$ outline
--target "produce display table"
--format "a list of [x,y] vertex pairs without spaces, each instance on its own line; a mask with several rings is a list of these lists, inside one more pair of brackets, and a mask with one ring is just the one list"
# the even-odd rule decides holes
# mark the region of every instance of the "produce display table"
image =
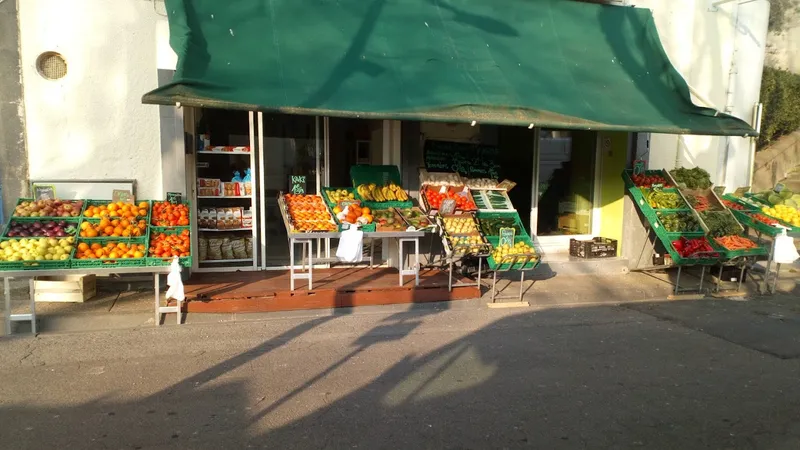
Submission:
[[89,268],[71,269],[4,271],[0,273],[4,280],[5,316],[6,333],[11,335],[11,323],[19,321],[30,321],[32,332],[36,334],[36,316],[33,289],[30,290],[30,296],[29,313],[23,314],[12,314],[11,305],[10,279],[29,279],[32,284],[33,277],[79,275],[89,275],[104,276],[124,274],[153,274],[154,278],[155,322],[156,326],[160,325],[161,314],[173,312],[177,314],[177,323],[181,324],[181,302],[172,307],[160,305],[160,288],[159,275],[168,273],[171,266],[151,266],[149,267],[122,267],[93,269]]
[[[637,207],[645,218],[644,225],[647,236],[639,257],[639,264],[649,242],[655,252],[656,241],[660,241],[678,269],[674,292],[676,295],[683,291],[680,284],[683,267],[700,266],[702,270],[698,292],[702,292],[705,273],[708,266],[719,265],[721,275],[723,266],[734,266],[740,269],[738,288],[741,289],[742,275],[746,267],[751,266],[760,258],[768,256],[768,250],[761,246],[737,250],[729,250],[713,239],[709,229],[699,211],[712,211],[716,214],[729,216],[736,229],[735,235],[745,235],[745,230],[739,222],[738,217],[732,214],[712,190],[688,190],[674,188],[678,185],[669,172],[660,170],[646,171],[639,175],[633,175],[633,171],[625,170],[622,175],[625,184]],[[679,251],[675,242],[680,240],[682,244],[689,241],[698,242],[704,240],[703,248],[696,251]],[[683,223],[694,223],[693,229],[675,228],[677,223],[668,218],[680,215],[693,219]],[[636,184],[642,182],[642,177],[656,183],[663,183],[663,187],[657,188],[649,186],[640,187]],[[655,201],[655,206],[650,203],[654,201],[653,194],[671,197],[675,201],[667,202]],[[643,271],[668,268],[672,266],[664,265],[636,269]],[[715,290],[720,291],[720,281],[718,277]]]
[[[312,251],[313,247],[312,242],[319,239],[337,239],[341,237],[342,232],[337,231],[323,232],[293,232],[290,223],[290,219],[282,197],[279,197],[279,208],[288,235],[289,253],[290,290],[295,291],[295,280],[308,280],[308,290],[313,289],[313,267],[315,263],[322,263],[339,262],[335,259],[321,258],[315,258]],[[426,231],[399,231],[397,232],[364,232],[363,239],[396,239],[399,247],[399,286],[404,285],[404,276],[415,276],[415,286],[419,284],[419,239],[426,235]],[[409,268],[405,268],[404,248],[407,243],[414,243],[414,264]],[[302,246],[302,252],[304,256],[299,267],[295,261],[295,248],[298,244]],[[372,267],[372,254],[370,254],[370,267]]]

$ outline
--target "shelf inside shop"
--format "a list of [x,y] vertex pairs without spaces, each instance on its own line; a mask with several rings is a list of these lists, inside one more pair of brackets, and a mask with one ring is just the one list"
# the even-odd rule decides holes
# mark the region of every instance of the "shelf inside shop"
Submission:
[[252,152],[238,151],[198,151],[195,153],[202,154],[227,155],[250,155],[251,153]]
[[201,199],[247,199],[252,200],[252,196],[199,196],[196,198]]
[[199,261],[200,264],[215,264],[232,263],[236,263],[251,262],[254,260],[251,258],[248,258],[244,259],[236,259],[214,260],[207,260]]

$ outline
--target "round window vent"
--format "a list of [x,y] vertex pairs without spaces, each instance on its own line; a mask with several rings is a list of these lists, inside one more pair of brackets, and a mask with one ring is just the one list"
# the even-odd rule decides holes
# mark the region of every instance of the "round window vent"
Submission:
[[45,78],[51,80],[55,80],[63,78],[67,72],[67,63],[63,56],[55,52],[46,52],[37,57],[37,68],[39,73]]

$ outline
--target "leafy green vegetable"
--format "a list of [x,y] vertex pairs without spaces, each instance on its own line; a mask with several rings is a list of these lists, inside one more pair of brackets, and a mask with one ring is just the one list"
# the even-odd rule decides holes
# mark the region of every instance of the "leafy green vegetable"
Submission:
[[672,213],[664,214],[659,212],[658,217],[664,228],[669,232],[678,233],[699,231],[700,227],[694,216],[690,213],[686,213],[682,212],[678,213]]
[[708,234],[712,237],[716,238],[721,237],[740,234],[742,230],[739,224],[733,216],[727,211],[709,211],[700,213],[702,218],[709,230]]
[[677,183],[684,183],[688,189],[709,189],[712,185],[709,173],[703,169],[698,167],[690,169],[682,168],[675,169],[669,172]]

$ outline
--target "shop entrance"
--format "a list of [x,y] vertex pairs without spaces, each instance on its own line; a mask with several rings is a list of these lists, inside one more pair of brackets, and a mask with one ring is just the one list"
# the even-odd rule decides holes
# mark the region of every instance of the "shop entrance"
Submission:
[[538,131],[534,172],[534,203],[531,216],[532,227],[543,247],[557,252],[568,249],[570,239],[581,239],[590,238],[596,230],[597,206],[596,200],[597,160],[597,133],[589,131],[571,131],[542,129]]

